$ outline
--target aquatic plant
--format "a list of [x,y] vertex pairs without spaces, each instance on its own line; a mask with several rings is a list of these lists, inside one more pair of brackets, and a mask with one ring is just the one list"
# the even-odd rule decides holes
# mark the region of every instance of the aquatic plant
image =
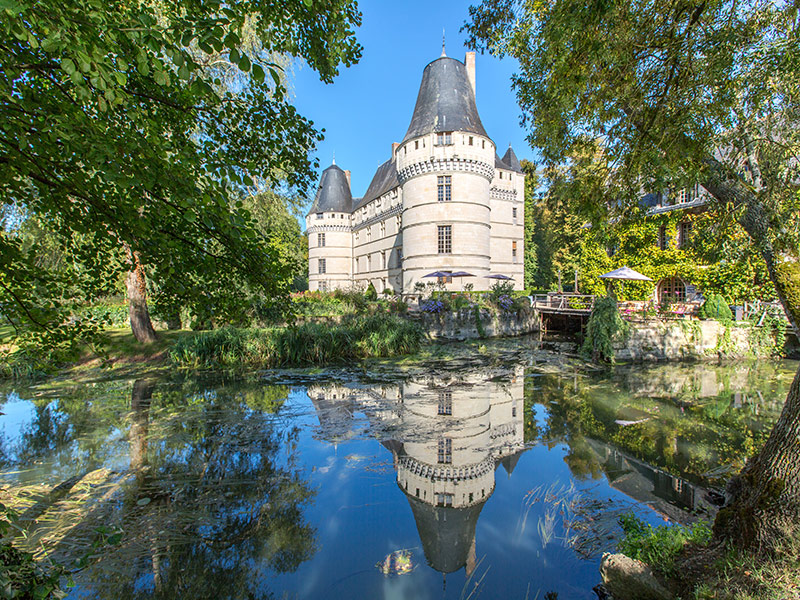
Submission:
[[350,359],[396,356],[416,352],[425,336],[422,330],[416,323],[398,317],[384,314],[365,316],[348,316],[339,324],[306,323],[299,326],[269,329],[249,329],[227,328],[203,332],[179,340],[168,354],[174,364],[187,368],[264,368],[286,366],[318,365]]

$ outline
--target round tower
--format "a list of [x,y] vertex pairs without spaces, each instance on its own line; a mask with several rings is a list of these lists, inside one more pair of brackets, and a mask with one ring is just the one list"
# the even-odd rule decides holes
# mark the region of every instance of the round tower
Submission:
[[446,287],[456,290],[469,281],[478,289],[487,288],[491,250],[490,185],[495,173],[495,145],[488,136],[480,120],[475,100],[474,56],[468,52],[466,64],[443,54],[425,67],[410,127],[396,153],[398,177],[403,193],[403,292],[411,293],[416,282],[430,282],[424,276],[434,271],[465,271],[477,277],[464,280],[456,279]]
[[345,171],[334,164],[323,171],[315,199],[309,212],[306,217],[306,231],[308,235],[309,257],[309,291],[326,291],[338,288],[349,288],[352,284],[352,266],[353,258],[351,228],[352,196],[350,186],[349,171]]

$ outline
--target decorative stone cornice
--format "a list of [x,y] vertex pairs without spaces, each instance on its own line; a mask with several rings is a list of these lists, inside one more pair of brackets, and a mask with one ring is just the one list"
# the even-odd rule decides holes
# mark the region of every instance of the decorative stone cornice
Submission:
[[398,178],[401,185],[407,181],[416,177],[432,173],[445,172],[449,173],[456,172],[466,172],[478,174],[490,181],[494,178],[495,172],[494,165],[478,160],[454,157],[445,159],[424,161],[411,164],[405,167],[398,172]]
[[516,190],[509,190],[496,187],[490,187],[490,198],[492,199],[508,201],[513,201],[517,200],[517,194]]
[[401,213],[403,208],[402,204],[398,204],[386,210],[357,224],[352,226],[351,230],[354,232],[362,229],[387,218]]
[[306,231],[309,234],[313,233],[334,231],[350,233],[352,229],[350,225],[313,225],[315,226],[308,227]]
[[449,481],[477,479],[494,470],[494,461],[490,459],[485,460],[478,464],[458,467],[439,465],[435,466],[424,463],[409,456],[404,456],[399,458],[399,467],[404,469],[412,473],[433,481]]

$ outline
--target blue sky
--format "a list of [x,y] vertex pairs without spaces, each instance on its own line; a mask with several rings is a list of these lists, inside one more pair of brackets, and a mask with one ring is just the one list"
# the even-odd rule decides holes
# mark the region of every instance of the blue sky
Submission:
[[[331,85],[322,84],[314,71],[304,66],[296,66],[293,80],[294,102],[301,114],[314,121],[316,128],[325,128],[325,140],[320,144],[316,153],[320,163],[320,171],[330,165],[335,151],[337,165],[352,172],[351,178],[353,195],[359,197],[363,195],[377,167],[390,157],[391,143],[401,141],[410,122],[424,67],[440,56],[442,32],[445,28],[447,55],[463,61],[466,50],[463,44],[466,35],[458,32],[468,17],[469,0],[406,0],[402,1],[362,0],[359,5],[364,21],[356,37],[363,47],[362,61],[348,69],[343,69]],[[520,125],[520,111],[511,88],[511,76],[516,68],[516,61],[478,54],[476,59],[477,103],[483,124],[502,156],[511,142],[519,159],[534,157],[525,141],[525,132]]]

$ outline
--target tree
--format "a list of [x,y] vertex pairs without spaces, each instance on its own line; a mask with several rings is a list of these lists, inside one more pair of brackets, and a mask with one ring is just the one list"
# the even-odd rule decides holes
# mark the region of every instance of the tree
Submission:
[[[549,162],[557,163],[584,147],[587,139],[602,139],[609,168],[606,197],[615,200],[605,204],[612,213],[635,203],[643,190],[679,189],[698,182],[712,195],[717,205],[734,214],[762,258],[794,331],[800,335],[800,196],[798,192],[800,143],[800,49],[798,8],[790,3],[679,0],[627,2],[561,0],[551,3],[518,3],[511,0],[486,0],[470,10],[471,22],[466,25],[471,46],[517,57],[521,71],[512,81],[530,129],[529,139]],[[796,443],[800,432],[800,374],[798,370],[781,415],[765,445],[729,486],[730,498],[714,524],[717,541],[732,541],[741,547],[769,548],[800,524],[800,459]]]
[[[182,297],[201,302],[212,274],[221,288],[228,273],[236,273],[269,296],[283,293],[274,273],[282,269],[281,258],[272,254],[240,198],[248,192],[282,182],[302,190],[314,177],[308,152],[322,136],[287,102],[281,67],[273,56],[301,57],[329,83],[340,65],[357,62],[361,51],[353,35],[361,17],[353,0],[289,0],[277,4],[260,0],[233,4],[217,1],[132,2],[79,0],[73,2],[6,0],[0,3],[0,190],[4,211],[12,204],[47,222],[63,242],[78,233],[92,240],[76,258],[97,260],[123,250],[126,261],[118,271],[132,273],[132,325],[139,340],[148,338],[143,292],[144,272]],[[58,307],[58,282],[23,251],[14,230],[4,229],[0,238],[0,310],[6,318],[38,334],[72,326]]]

